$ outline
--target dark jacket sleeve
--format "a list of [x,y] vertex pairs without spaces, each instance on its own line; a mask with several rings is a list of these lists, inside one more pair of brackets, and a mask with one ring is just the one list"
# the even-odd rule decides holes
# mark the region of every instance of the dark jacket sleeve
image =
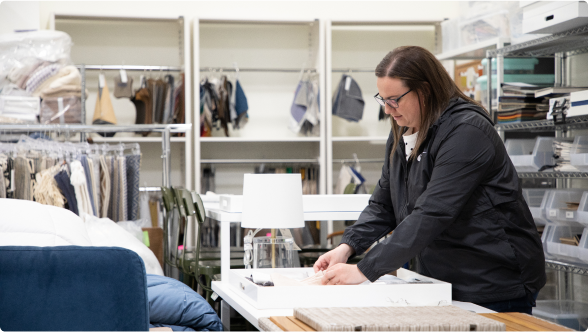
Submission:
[[381,177],[375,188],[368,205],[363,211],[354,225],[347,227],[342,238],[341,243],[345,243],[352,247],[355,251],[354,255],[349,258],[361,254],[371,246],[374,242],[393,230],[396,224],[395,220],[390,191],[389,172],[391,146],[393,139],[391,134],[386,145],[386,155]]
[[397,226],[393,234],[384,241],[374,247],[358,265],[361,272],[372,282],[376,280],[381,276],[398,268],[418,254],[449,226],[460,214],[475,189],[479,186],[491,167],[495,156],[495,148],[490,138],[481,129],[470,124],[462,124],[455,127],[443,140],[435,157],[434,165],[430,180],[425,191],[417,200],[413,212]]

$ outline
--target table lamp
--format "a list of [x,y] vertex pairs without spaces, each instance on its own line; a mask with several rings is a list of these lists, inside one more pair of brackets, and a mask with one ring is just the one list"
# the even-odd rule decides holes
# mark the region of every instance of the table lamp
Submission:
[[252,260],[253,238],[257,232],[264,228],[271,228],[271,238],[265,242],[271,244],[271,256],[272,268],[276,268],[276,258],[275,247],[277,242],[276,229],[300,228],[305,226],[302,199],[302,185],[301,174],[296,173],[292,174],[244,174],[242,217],[241,227],[257,229],[245,236],[244,243],[245,254],[244,261],[246,268],[251,268],[250,264]]

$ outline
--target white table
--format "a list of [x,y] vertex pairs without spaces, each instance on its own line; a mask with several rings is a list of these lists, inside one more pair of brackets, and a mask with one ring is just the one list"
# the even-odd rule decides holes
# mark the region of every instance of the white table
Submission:
[[[222,298],[224,303],[221,304],[221,319],[226,331],[230,330],[230,319],[229,306],[233,308],[253,325],[259,330],[258,320],[263,317],[280,316],[293,316],[293,309],[257,309],[250,304],[237,293],[233,291],[229,285],[221,281],[214,281],[212,284],[212,289]],[[477,313],[494,313],[496,312],[472,303],[452,301],[452,305]]]
[[[250,322],[254,326],[259,329],[258,321],[260,317],[281,316],[293,316],[293,309],[267,309],[261,310],[255,308],[244,300],[240,295],[231,290],[229,283],[230,257],[230,222],[241,222],[241,212],[228,212],[213,208],[209,203],[205,208],[207,217],[219,221],[221,225],[221,281],[216,281],[212,282],[212,289],[222,298],[221,307],[221,319],[226,330],[230,330],[230,307],[232,307]],[[363,209],[362,208],[357,211],[313,211],[304,213],[304,219],[312,221],[345,220],[357,220]],[[493,313],[495,312],[471,303],[453,301],[453,305],[478,313]],[[345,210],[344,206],[341,210]]]

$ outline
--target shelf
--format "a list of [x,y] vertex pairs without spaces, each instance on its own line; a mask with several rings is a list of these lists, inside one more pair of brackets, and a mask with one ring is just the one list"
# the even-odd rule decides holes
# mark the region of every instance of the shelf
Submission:
[[474,59],[481,59],[486,58],[487,51],[496,49],[498,45],[503,45],[511,41],[507,38],[494,38],[479,43],[459,48],[454,50],[439,54],[436,56],[438,60],[443,61],[443,60]]
[[566,122],[562,123],[554,124],[553,120],[547,120],[529,121],[517,123],[505,124],[498,124],[494,127],[499,130],[511,131],[522,130],[553,130],[558,127],[569,129],[588,128],[588,115],[584,115],[582,116],[572,117],[566,118]]
[[588,178],[588,172],[556,172],[550,171],[552,172],[518,172],[518,177],[521,178],[576,178],[580,178],[584,179]]
[[[93,142],[98,143],[161,143],[163,137],[101,137],[92,137]],[[171,137],[170,140],[171,143],[185,143],[187,138],[183,137]]]
[[385,143],[388,139],[388,136],[376,136],[372,137],[368,136],[353,136],[349,137],[332,137],[332,141],[335,142],[359,142],[372,141]]
[[588,275],[588,266],[578,266],[573,264],[567,263],[551,260],[547,260],[544,262],[546,262],[545,266],[550,269],[572,273],[582,275]]
[[489,50],[486,54],[490,57],[495,57],[499,55],[506,57],[529,57],[552,56],[557,53],[565,53],[567,57],[588,52],[588,25],[582,27],[576,28],[563,32],[521,43],[494,50]]
[[320,137],[294,137],[272,138],[259,138],[237,137],[200,137],[200,141],[203,143],[213,142],[216,143],[225,143],[232,142],[230,143],[241,142],[270,142],[268,143],[277,142],[320,142]]

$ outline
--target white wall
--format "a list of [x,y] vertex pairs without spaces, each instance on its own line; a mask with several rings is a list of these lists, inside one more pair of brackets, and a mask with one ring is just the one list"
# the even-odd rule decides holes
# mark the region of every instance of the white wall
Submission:
[[69,14],[155,16],[177,16],[209,18],[248,19],[299,19],[366,20],[397,21],[412,21],[416,20],[425,21],[456,17],[459,9],[458,1],[285,1],[236,1],[232,2],[220,1],[177,2],[169,1],[144,1],[138,2],[132,1],[74,1],[70,2],[60,1],[42,1],[38,4],[40,8],[40,28],[48,28],[50,13]]

